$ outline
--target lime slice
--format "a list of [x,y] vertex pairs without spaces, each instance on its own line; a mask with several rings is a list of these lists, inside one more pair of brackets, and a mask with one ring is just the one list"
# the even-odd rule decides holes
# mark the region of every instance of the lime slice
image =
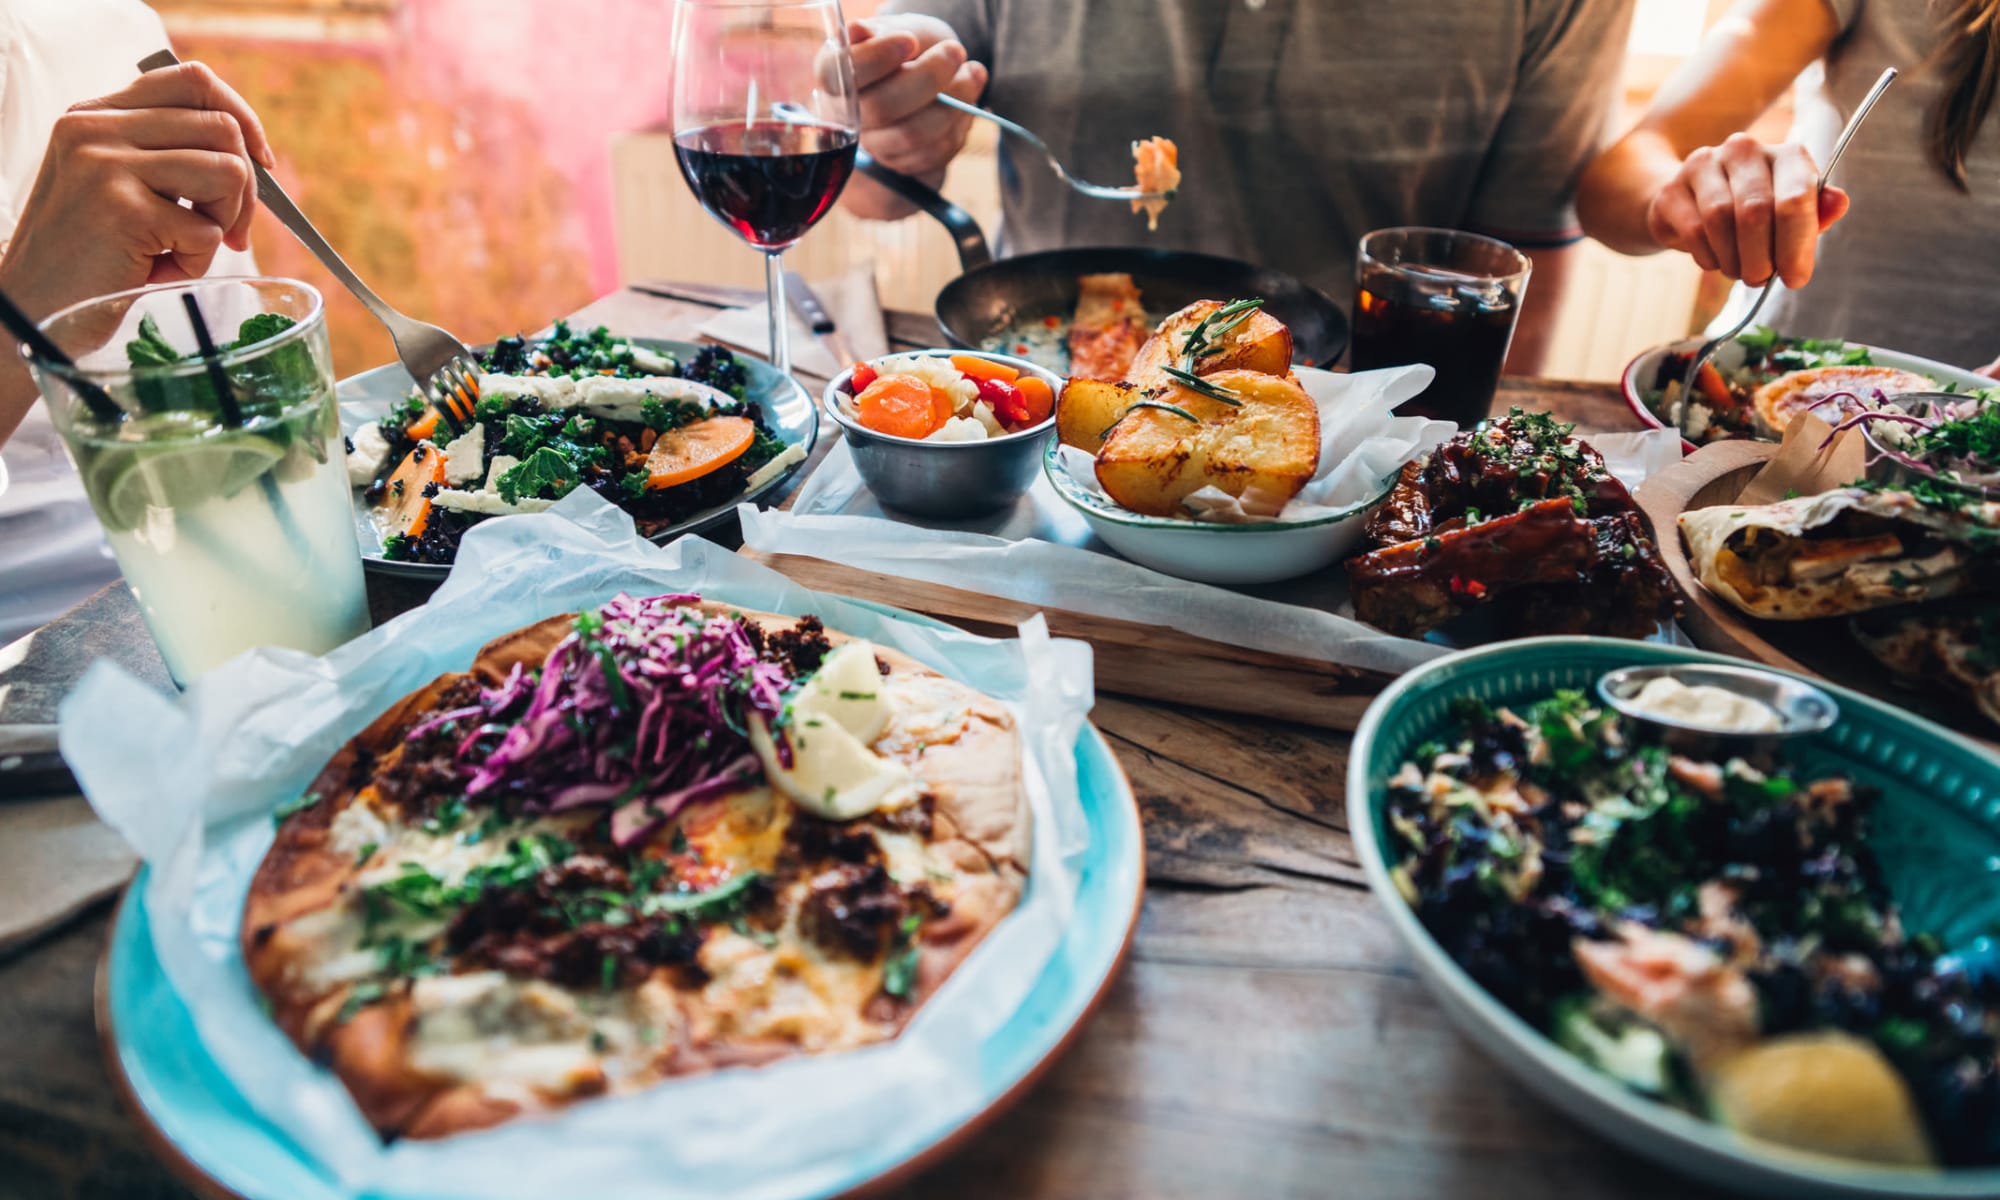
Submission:
[[267,438],[246,434],[176,445],[140,446],[104,452],[92,471],[100,518],[109,529],[122,530],[138,527],[151,507],[190,509],[216,497],[231,497],[272,469],[285,453],[283,447]]

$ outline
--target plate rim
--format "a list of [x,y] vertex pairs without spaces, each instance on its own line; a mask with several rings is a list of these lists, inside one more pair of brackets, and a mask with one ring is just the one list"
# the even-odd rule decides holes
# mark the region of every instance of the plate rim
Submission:
[[[1112,804],[1106,806],[1107,819],[1126,830],[1132,858],[1129,863],[1106,859],[1111,871],[1131,870],[1130,894],[1112,896],[1110,913],[1123,923],[1117,945],[1060,1030],[1020,1072],[956,1125],[941,1130],[930,1142],[858,1179],[844,1183],[833,1195],[843,1197],[876,1193],[915,1176],[944,1159],[1007,1112],[1062,1059],[1102,1007],[1128,961],[1143,910],[1147,879],[1143,817],[1128,773],[1104,733],[1086,717],[1080,730],[1074,755],[1097,754],[1110,774]],[[144,905],[143,893],[133,900],[151,869],[142,863],[119,894],[107,938],[93,976],[93,1009],[96,1038],[113,1087],[145,1145],[173,1176],[206,1200],[254,1200],[216,1178],[162,1128],[140,1096],[124,1062],[125,1045],[112,1014],[113,972],[121,969],[115,955],[136,905]],[[957,628],[889,605],[841,596],[893,619],[925,626]]]
[[[704,532],[727,520],[741,503],[753,503],[798,476],[809,464],[821,431],[821,416],[813,396],[795,376],[788,373],[781,376],[801,402],[809,421],[802,441],[786,444],[800,446],[804,456],[763,484],[734,497],[709,510],[648,536],[647,540],[662,545],[686,534]],[[361,547],[361,561],[365,571],[383,576],[442,581],[456,564],[402,562],[382,558],[379,543],[372,549]],[[664,350],[677,354],[712,344],[681,339],[619,334],[626,342],[654,350]],[[401,368],[399,363],[389,361],[335,382],[336,411],[341,410],[340,388],[368,374]],[[776,372],[768,361],[726,346],[742,361]],[[356,531],[359,544],[360,523],[366,519],[356,499]],[[490,341],[471,348],[481,354],[493,348]],[[363,489],[348,487],[352,499]]]
[[[1451,958],[1395,888],[1375,829],[1368,765],[1389,710],[1433,676],[1482,659],[1506,656],[1557,658],[1565,648],[1618,649],[1655,660],[1745,665],[1740,657],[1689,647],[1575,635],[1560,635],[1510,641],[1461,651],[1405,671],[1375,698],[1354,731],[1346,775],[1346,813],[1351,837],[1368,883],[1404,950],[1414,958],[1421,978],[1462,1035],[1493,1056],[1513,1079],[1594,1134],[1680,1174],[1751,1191],[1781,1187],[1795,1194],[1936,1200],[1992,1195],[2000,1190],[2000,1166],[1916,1170],[1877,1166],[1728,1137],[1723,1127],[1640,1096],[1581,1062],[1498,1000]],[[1764,664],[1751,665],[1800,679],[1830,692],[1842,707],[1907,724],[1990,763],[1993,753],[1964,735],[1842,685]],[[1681,1150],[1687,1158],[1669,1164],[1666,1150]]]

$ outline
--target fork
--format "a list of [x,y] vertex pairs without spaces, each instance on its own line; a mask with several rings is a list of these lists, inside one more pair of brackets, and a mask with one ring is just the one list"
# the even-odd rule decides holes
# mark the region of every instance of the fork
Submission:
[[1030,144],[1041,154],[1057,177],[1077,192],[1093,198],[1122,201],[1168,199],[1172,193],[1142,191],[1137,186],[1112,187],[1090,183],[1072,176],[1041,138],[1029,129],[988,110],[940,92],[935,98],[939,103],[968,115],[991,122],[1002,130]]
[[[1700,370],[1722,346],[1733,340],[1749,327],[1777,287],[1778,279],[1774,273],[1740,321],[1722,334],[1703,343],[1683,373],[1680,395],[1683,399],[1694,395],[1693,387]],[[1842,130],[1818,178],[1815,197],[1825,189],[1836,166],[1867,115],[1898,75],[1897,68],[1888,66],[1860,102]]]
[[[455,336],[440,327],[410,318],[381,299],[342,259],[263,166],[252,161],[259,199],[389,332],[402,365],[425,390],[452,432],[463,433],[473,419],[478,392],[477,377],[482,372],[476,355]],[[180,61],[171,50],[161,50],[138,62],[141,72],[177,65]]]

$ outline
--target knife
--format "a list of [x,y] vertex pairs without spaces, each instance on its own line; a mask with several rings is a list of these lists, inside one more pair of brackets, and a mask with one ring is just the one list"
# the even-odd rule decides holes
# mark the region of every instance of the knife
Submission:
[[787,297],[791,306],[808,325],[815,336],[834,357],[836,370],[844,370],[855,361],[833,318],[803,276],[797,271],[784,271]]
[[657,297],[719,308],[735,308],[755,304],[760,298],[760,293],[752,289],[717,285],[641,282],[628,285],[630,290]]

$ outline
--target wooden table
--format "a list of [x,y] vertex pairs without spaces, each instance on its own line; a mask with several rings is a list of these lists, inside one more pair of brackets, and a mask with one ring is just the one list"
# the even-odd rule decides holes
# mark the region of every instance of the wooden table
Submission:
[[[1093,716],[1131,776],[1146,826],[1148,897],[1129,961],[1102,1008],[1071,1050],[1015,1108],[947,1160],[895,1193],[906,1197],[1407,1197],[1678,1196],[1697,1194],[1692,1186],[1588,1136],[1523,1091],[1454,1031],[1412,973],[1367,889],[1348,836],[1341,784],[1349,738],[1335,733],[1103,695]],[[184,1193],[144,1150],[107,1082],[92,1018],[91,989],[110,914],[100,909],[0,966],[0,1196],[178,1196]],[[1591,430],[1634,427],[1613,387],[1508,379],[1496,404],[1553,410]],[[684,336],[712,309],[625,291],[595,303],[576,318],[633,334]],[[125,596],[97,604],[99,622],[129,621],[129,654],[154,655]],[[935,344],[930,318],[892,313],[890,335],[899,346]],[[378,617],[420,601],[422,593],[392,586],[375,590]]]

